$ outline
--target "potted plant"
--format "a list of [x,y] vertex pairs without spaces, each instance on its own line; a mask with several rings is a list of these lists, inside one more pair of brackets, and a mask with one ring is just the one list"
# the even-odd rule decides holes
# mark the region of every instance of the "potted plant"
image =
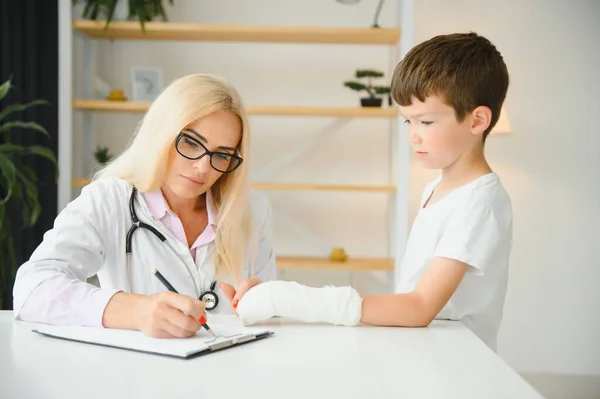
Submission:
[[111,21],[116,18],[130,20],[138,19],[141,25],[142,31],[145,31],[145,23],[153,20],[159,16],[164,22],[168,20],[163,4],[164,1],[168,1],[172,6],[174,0],[72,0],[73,7],[83,2],[84,6],[82,13],[82,17],[93,20],[104,18],[106,21],[105,29],[107,29]]
[[105,164],[111,160],[113,156],[110,152],[109,148],[107,147],[98,146],[94,152],[94,156],[96,160],[100,165],[104,165]]
[[[24,229],[35,225],[41,211],[36,184],[37,178],[34,170],[27,166],[23,161],[26,156],[39,156],[51,161],[58,170],[55,156],[49,148],[37,145],[26,147],[11,143],[11,135],[21,130],[32,130],[50,137],[45,128],[35,122],[28,121],[14,120],[13,115],[36,105],[46,104],[46,100],[35,100],[26,104],[12,104],[0,109],[0,135],[2,139],[0,143],[0,309],[3,309],[3,300],[6,289],[12,289],[9,285],[14,277],[18,266],[15,255],[12,226],[19,222]],[[11,87],[11,78],[0,85],[0,102],[4,100]]]
[[384,76],[383,72],[372,70],[357,70],[355,76],[358,79],[362,79],[366,78],[367,80],[366,84],[361,82],[353,81],[348,81],[344,82],[344,86],[356,91],[367,91],[368,97],[361,98],[361,105],[364,107],[380,107],[382,104],[382,98],[376,95],[389,94],[391,90],[389,86],[377,86],[373,85],[373,78],[380,78]]

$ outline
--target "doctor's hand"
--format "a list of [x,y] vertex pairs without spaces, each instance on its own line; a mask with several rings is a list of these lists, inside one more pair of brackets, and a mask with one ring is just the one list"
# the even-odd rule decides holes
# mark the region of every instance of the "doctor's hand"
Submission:
[[250,279],[242,281],[236,290],[231,284],[225,283],[220,283],[220,287],[223,292],[228,299],[233,308],[236,309],[239,301],[244,295],[245,293],[253,287],[262,283],[260,279],[256,277],[251,277]]
[[141,298],[136,307],[135,316],[135,321],[137,328],[149,336],[157,338],[185,338],[194,336],[201,327],[201,323],[206,323],[206,314],[203,302],[192,297],[175,293],[168,291],[167,291]]

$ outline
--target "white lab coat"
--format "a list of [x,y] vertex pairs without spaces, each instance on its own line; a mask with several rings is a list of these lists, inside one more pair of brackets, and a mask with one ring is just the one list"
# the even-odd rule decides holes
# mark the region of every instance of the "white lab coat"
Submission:
[[[138,228],[133,235],[131,262],[131,291],[127,276],[125,247],[127,233],[132,224],[128,205],[133,186],[124,180],[108,178],[91,183],[83,189],[81,194],[58,215],[53,228],[46,233],[42,242],[28,261],[19,268],[13,290],[15,318],[31,295],[36,296],[36,287],[45,281],[58,277],[62,280],[67,277],[71,280],[85,281],[96,273],[103,291],[112,292],[119,290],[141,294],[151,294],[160,292],[166,289],[152,273],[157,268],[179,293],[197,297],[197,291],[181,258],[186,262],[200,291],[208,290],[213,279],[211,264],[211,253],[215,242],[197,248],[196,259],[192,259],[188,246],[179,240],[158,220],[154,219],[142,196],[138,193],[135,204],[138,219],[152,225],[163,234],[178,253],[179,257],[147,229]],[[267,198],[260,193],[251,192],[251,210],[257,231],[258,246],[255,252],[254,276],[266,281],[276,279],[275,257],[272,244],[271,205]],[[215,291],[219,297],[219,305],[212,313],[232,313],[231,306],[219,288],[218,283]],[[246,259],[244,267],[244,277],[250,277],[250,259]],[[44,298],[31,298],[40,303]]]

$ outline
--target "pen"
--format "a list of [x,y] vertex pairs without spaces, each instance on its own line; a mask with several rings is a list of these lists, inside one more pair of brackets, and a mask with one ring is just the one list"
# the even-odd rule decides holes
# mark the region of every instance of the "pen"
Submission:
[[[177,291],[156,268],[155,270],[154,268],[153,273],[169,291],[176,293],[178,293]],[[206,329],[214,338],[215,334],[206,323],[203,323],[202,326],[205,330]]]

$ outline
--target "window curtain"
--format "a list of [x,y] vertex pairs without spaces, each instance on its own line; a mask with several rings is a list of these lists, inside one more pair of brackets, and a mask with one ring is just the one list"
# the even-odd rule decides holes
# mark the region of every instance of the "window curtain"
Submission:
[[[11,135],[13,143],[27,146],[32,145],[41,145],[49,147],[58,157],[58,0],[0,0],[0,82],[12,78],[13,87],[1,105],[1,109],[12,103],[26,103],[36,99],[45,99],[49,104],[34,107],[17,115],[21,120],[37,122],[47,130],[50,136],[50,140],[43,135],[32,131],[18,131]],[[12,233],[14,238],[15,254],[18,266],[26,261],[41,241],[45,232],[50,229],[57,214],[57,195],[56,170],[47,159],[27,156],[27,162],[37,175],[41,213],[36,224],[30,228],[23,230],[19,220],[12,220]],[[13,280],[5,270],[6,287],[3,293],[3,309],[12,309],[12,292]]]

